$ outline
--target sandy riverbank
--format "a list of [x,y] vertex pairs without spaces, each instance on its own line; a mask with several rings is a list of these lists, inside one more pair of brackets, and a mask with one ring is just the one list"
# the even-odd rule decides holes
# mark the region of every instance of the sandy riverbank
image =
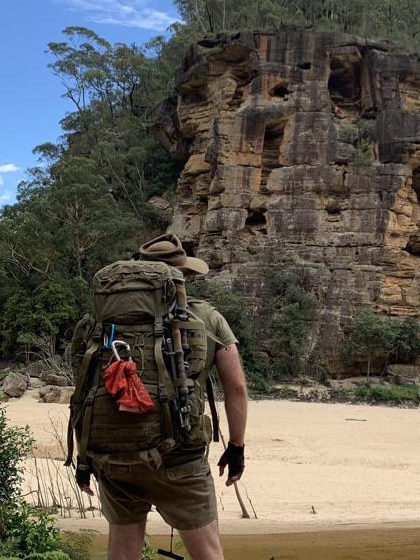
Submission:
[[[248,429],[246,444],[246,472],[237,487],[251,518],[244,520],[233,488],[226,488],[223,481],[218,478],[216,464],[222,450],[222,443],[212,445],[210,456],[219,502],[220,529],[223,534],[267,534],[271,533],[380,526],[395,527],[416,527],[420,518],[420,410],[338,404],[305,403],[281,401],[250,401]],[[13,425],[29,425],[37,443],[39,455],[60,453],[54,431],[64,435],[67,419],[68,405],[38,403],[36,392],[27,392],[21,399],[7,403],[6,414]],[[59,520],[59,525],[65,529],[88,528],[106,532],[106,524],[96,511],[95,516],[80,520],[74,517]],[[149,534],[167,534],[167,529],[156,513],[151,513],[148,529]],[[27,480],[33,480],[32,469],[27,467]],[[222,431],[227,432],[222,413]]]

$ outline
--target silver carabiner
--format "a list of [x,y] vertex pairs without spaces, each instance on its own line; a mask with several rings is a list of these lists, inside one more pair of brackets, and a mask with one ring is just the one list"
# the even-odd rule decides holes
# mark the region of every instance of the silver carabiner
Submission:
[[114,340],[111,345],[112,350],[113,354],[117,361],[121,359],[118,353],[116,346],[119,345],[124,346],[129,352],[130,348],[130,345],[124,341],[118,340]]

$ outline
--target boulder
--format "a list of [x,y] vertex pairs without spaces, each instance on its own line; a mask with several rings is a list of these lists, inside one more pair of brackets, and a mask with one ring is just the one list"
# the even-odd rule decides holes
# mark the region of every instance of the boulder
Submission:
[[65,387],[69,385],[69,381],[67,377],[64,375],[54,374],[50,373],[44,376],[43,375],[43,380],[46,385],[53,385],[61,387]]
[[40,391],[40,401],[46,403],[50,403],[69,404],[72,395],[74,391],[74,387],[60,387],[53,385],[43,387]]
[[48,368],[43,360],[36,360],[38,361],[31,362],[26,365],[25,370],[25,371],[28,376],[29,377],[33,377],[40,378],[42,375]]
[[10,372],[6,377],[3,383],[2,390],[7,396],[12,397],[21,397],[24,393],[28,387],[28,378],[24,375],[20,373],[14,372]]

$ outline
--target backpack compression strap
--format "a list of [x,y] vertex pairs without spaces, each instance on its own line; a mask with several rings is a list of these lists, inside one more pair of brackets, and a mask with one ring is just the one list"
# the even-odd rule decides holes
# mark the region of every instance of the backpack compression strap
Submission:
[[[74,427],[77,423],[80,417],[85,411],[85,404],[84,404],[76,419],[72,417],[73,410],[71,412],[68,425],[67,436],[67,447],[68,451],[66,460],[64,464],[65,466],[69,466],[73,463],[74,443],[74,436],[73,438]],[[79,375],[82,378],[86,378],[93,355],[98,349],[100,344],[100,340],[95,340],[86,351],[80,366]],[[82,443],[80,444],[79,455],[82,459],[82,452],[84,455],[84,463],[86,460],[86,449],[89,430],[89,423],[87,426],[87,434],[86,432],[85,415],[82,428],[82,441],[85,440],[84,451],[82,448]],[[99,383],[99,367],[90,390],[88,396],[93,392],[93,398]],[[92,397],[88,412],[90,424],[91,410],[93,401]],[[76,397],[80,399],[80,394],[77,394]],[[101,325],[99,330],[102,330]],[[79,389],[80,392],[81,387]]]

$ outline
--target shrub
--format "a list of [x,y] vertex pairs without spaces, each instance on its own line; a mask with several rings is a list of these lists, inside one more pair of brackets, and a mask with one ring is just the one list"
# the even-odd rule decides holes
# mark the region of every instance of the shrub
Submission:
[[301,374],[307,365],[309,350],[309,334],[315,320],[318,304],[317,298],[311,291],[309,275],[303,267],[284,268],[274,268],[268,271],[266,282],[270,293],[263,311],[263,315],[268,323],[264,328],[269,328],[272,334],[271,347],[277,363],[277,376],[295,377]]
[[5,532],[3,540],[0,547],[10,553],[19,554],[20,557],[25,558],[30,554],[40,553],[44,554],[47,552],[59,550],[59,533],[58,528],[54,527],[52,518],[47,512],[37,509],[30,505],[20,498],[14,506],[10,506],[7,510],[7,517],[4,524]]
[[420,404],[420,397],[419,388],[415,386],[410,386],[394,385],[390,386],[374,384],[365,384],[356,388],[354,395],[356,400],[374,403],[379,403],[402,404],[407,403]]
[[188,295],[194,297],[202,297],[203,292],[206,292],[206,298],[224,316],[238,340],[239,344],[240,352],[250,391],[260,393],[267,393],[270,389],[270,381],[265,365],[260,362],[256,356],[256,331],[254,322],[245,297],[239,290],[232,289],[228,289],[222,284],[217,282],[213,282],[209,285],[202,285],[190,282],[188,286]]
[[70,560],[69,555],[64,552],[60,550],[56,550],[43,553],[32,553],[26,556],[25,556],[24,560]]
[[347,365],[352,365],[356,363],[366,364],[366,376],[369,381],[372,365],[383,368],[390,353],[394,345],[395,337],[395,330],[390,322],[377,315],[369,308],[363,307],[357,311],[352,321],[346,338],[343,345],[341,356],[343,363]]
[[[7,557],[14,557],[25,558],[31,554],[31,560],[37,560],[34,554],[41,554],[45,560],[45,553],[59,550],[60,544],[58,529],[54,527],[52,519],[47,512],[37,509],[25,502],[21,495],[20,487],[23,475],[23,467],[22,463],[32,448],[33,441],[28,428],[20,428],[7,425],[4,407],[0,405],[0,555]],[[69,555],[49,556],[50,560],[66,560]]]
[[28,454],[32,447],[33,441],[30,435],[28,426],[27,428],[8,427],[4,407],[0,402],[0,538],[3,539],[5,532],[5,524],[9,516],[9,511],[14,505],[19,498],[23,467],[21,462]]

